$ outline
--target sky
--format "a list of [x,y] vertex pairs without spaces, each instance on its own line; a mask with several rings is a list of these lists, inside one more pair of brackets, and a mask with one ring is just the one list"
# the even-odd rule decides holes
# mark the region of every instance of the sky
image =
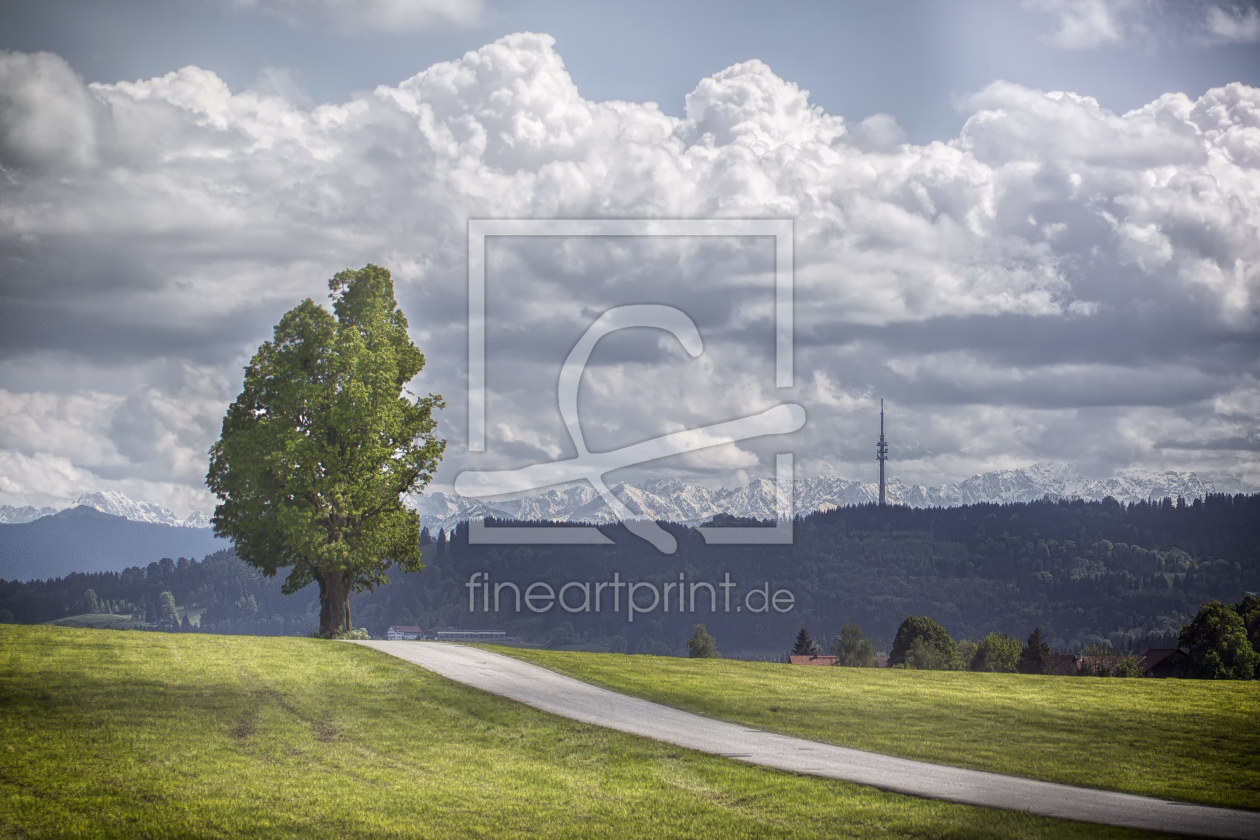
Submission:
[[[1096,479],[1130,469],[1198,471],[1227,491],[1260,491],[1260,10],[1256,3],[1065,0],[1010,2],[589,3],[438,0],[179,0],[175,2],[0,2],[0,504],[65,506],[82,493],[109,489],[186,514],[214,507],[204,485],[207,454],[247,363],[282,314],[307,297],[326,303],[328,277],[373,262],[392,269],[399,301],[428,364],[411,389],[445,397],[439,430],[449,446],[436,483],[448,487],[461,471],[510,468],[574,456],[556,401],[560,362],[600,314],[617,305],[652,303],[680,308],[698,328],[705,350],[694,359],[667,332],[627,329],[598,343],[582,378],[579,405],[586,445],[597,452],[797,403],[809,418],[798,432],[731,443],[619,470],[610,482],[671,476],[719,487],[773,475],[775,453],[793,452],[798,475],[874,480],[880,398],[887,406],[892,473],[908,483],[953,483],[977,473],[1054,460]],[[745,237],[495,237],[486,244],[486,451],[468,451],[468,224],[470,219],[790,219],[795,329],[792,387],[775,386],[774,239]]]

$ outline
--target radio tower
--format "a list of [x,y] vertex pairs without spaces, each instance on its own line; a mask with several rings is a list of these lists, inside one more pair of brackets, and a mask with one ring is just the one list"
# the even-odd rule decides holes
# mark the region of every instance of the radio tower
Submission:
[[877,459],[879,463],[879,506],[884,507],[886,502],[885,491],[885,463],[887,459],[887,445],[884,434],[884,416],[883,399],[881,399],[881,413],[880,436],[877,445]]

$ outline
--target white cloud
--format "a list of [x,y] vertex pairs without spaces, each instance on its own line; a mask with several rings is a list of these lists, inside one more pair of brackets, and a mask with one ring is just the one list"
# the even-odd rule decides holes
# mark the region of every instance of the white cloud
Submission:
[[871,407],[874,403],[869,394],[865,393],[854,394],[841,388],[826,371],[814,370],[813,375],[812,389],[809,393],[809,401],[814,404],[840,410],[844,413],[850,414],[857,410]]
[[[376,261],[394,269],[400,299],[430,364],[413,389],[447,396],[441,431],[451,439],[443,481],[474,460],[485,468],[555,456],[571,447],[554,402],[558,364],[596,314],[612,304],[658,302],[682,307],[701,327],[706,353],[692,360],[661,336],[630,334],[601,342],[583,383],[583,426],[594,450],[800,401],[811,419],[793,442],[803,473],[815,462],[857,477],[869,468],[872,418],[882,395],[899,407],[895,453],[908,480],[951,481],[988,468],[1062,457],[1103,465],[1229,467],[1218,450],[1157,448],[1160,436],[1213,415],[1213,399],[1244,406],[1229,435],[1254,437],[1260,419],[1232,394],[1260,375],[1249,338],[1260,328],[1260,90],[1233,83],[1194,100],[1174,93],[1122,115],[1086,96],[995,83],[968,100],[972,113],[958,139],[909,144],[889,117],[850,127],[757,61],[737,65],[698,83],[680,120],[651,105],[584,100],[546,35],[518,34],[345,102],[307,107],[264,86],[234,94],[216,74],[192,66],[146,81],[86,86],[54,55],[0,57],[0,101],[23,104],[0,110],[4,179],[0,179],[0,387],[5,388],[0,479],[34,496],[77,486],[202,499],[205,454],[245,362],[282,313],[304,297],[325,298],[324,279],[343,268]],[[490,248],[490,453],[471,460],[463,451],[467,220],[471,218],[792,218],[795,228],[797,390],[774,389],[769,299],[774,255],[762,241],[502,241]],[[769,469],[776,443],[763,441],[660,467],[708,480]],[[1260,476],[1255,452],[1234,450],[1235,472]],[[73,359],[63,370],[34,364],[33,357]],[[36,464],[58,464],[41,490]],[[145,497],[177,510],[175,498]]]
[[1213,408],[1217,414],[1243,421],[1260,416],[1260,382],[1253,381],[1230,392],[1218,395],[1214,401]]
[[1054,15],[1058,29],[1045,40],[1057,47],[1074,50],[1091,49],[1124,42],[1140,26],[1143,13],[1150,4],[1145,0],[1024,0],[1023,5],[1028,9]]
[[123,401],[119,396],[87,390],[64,394],[42,392],[16,393],[0,390],[0,448],[33,456],[43,452],[53,452],[66,456],[81,465],[115,466],[126,463],[104,432],[110,419]]
[[134,479],[111,480],[103,478],[92,471],[75,465],[70,459],[44,452],[30,456],[0,448],[0,504],[65,508],[86,493],[114,490],[133,499],[156,500],[180,517],[213,509],[214,499],[205,489],[179,482],[157,482]]
[[483,21],[486,10],[485,0],[234,0],[234,5],[274,15],[294,25],[316,22],[348,29],[372,29],[389,32],[412,32],[444,26],[474,27]]
[[1260,10],[1253,6],[1224,8],[1218,5],[1212,5],[1208,9],[1204,23],[1210,41],[1219,42],[1239,42],[1246,43],[1260,41]]

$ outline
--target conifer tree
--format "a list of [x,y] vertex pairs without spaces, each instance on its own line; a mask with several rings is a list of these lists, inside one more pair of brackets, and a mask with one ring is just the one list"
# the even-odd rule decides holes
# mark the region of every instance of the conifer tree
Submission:
[[800,629],[790,655],[803,656],[817,655],[821,651],[821,647],[811,636],[806,628]]
[[1049,646],[1044,640],[1038,626],[1029,637],[1027,645],[1021,651],[1018,662],[1018,669],[1021,673],[1030,674],[1047,674],[1051,663]]

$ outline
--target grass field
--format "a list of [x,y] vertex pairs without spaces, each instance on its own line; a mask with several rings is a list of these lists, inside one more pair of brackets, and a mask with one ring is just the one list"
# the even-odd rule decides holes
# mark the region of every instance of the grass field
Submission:
[[6,625],[0,633],[0,836],[11,837],[569,837],[1135,837],[1143,834],[916,799],[851,785],[770,771],[556,718],[453,683],[367,648],[318,640],[101,631]]
[[112,629],[141,629],[145,627],[145,622],[133,620],[131,616],[105,613],[90,613],[53,620],[45,624],[52,626],[79,628]]
[[1237,808],[1260,809],[1260,682],[1048,677],[1003,674],[789,666],[781,664],[545,651],[485,646],[592,683],[682,709],[759,728],[889,754],[1064,783]]

